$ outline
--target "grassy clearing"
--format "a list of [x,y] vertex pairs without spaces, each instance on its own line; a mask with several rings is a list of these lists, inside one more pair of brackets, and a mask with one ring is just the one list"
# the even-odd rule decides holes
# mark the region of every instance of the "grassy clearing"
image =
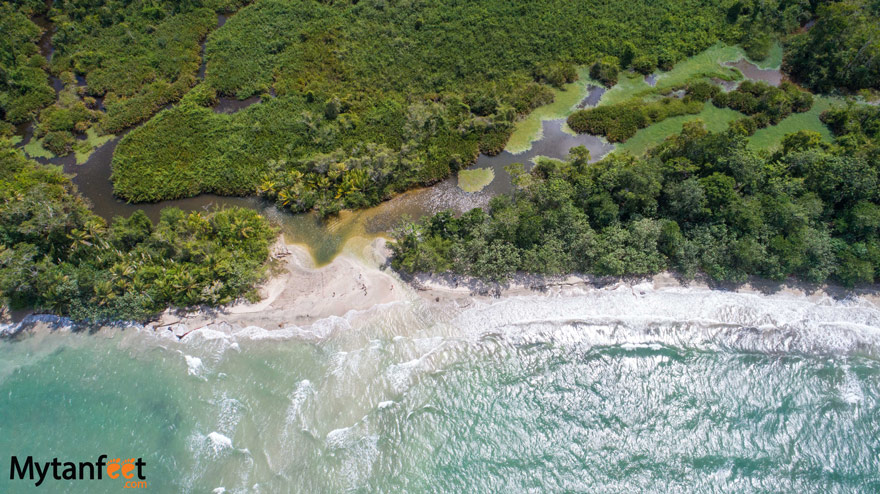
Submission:
[[[710,131],[722,131],[726,129],[729,122],[745,116],[731,109],[720,109],[707,102],[704,110],[699,114],[688,116],[671,118],[643,129],[616,149],[628,151],[637,156],[660,143],[668,136],[680,133],[684,123],[698,119],[702,120]],[[808,130],[820,133],[824,141],[831,142],[833,137],[830,131],[819,118],[822,113],[833,105],[843,103],[842,99],[814,95],[813,107],[808,112],[792,114],[777,125],[760,129],[748,139],[749,147],[755,150],[763,149],[772,150],[778,148],[784,136],[802,130]]]
[[740,47],[719,43],[701,53],[680,62],[670,71],[659,76],[656,85],[656,90],[663,90],[682,85],[695,79],[705,79],[715,77],[724,80],[736,80],[741,78],[741,74],[734,69],[721,65],[726,62],[734,62],[746,56]]
[[749,147],[753,149],[773,149],[778,148],[784,136],[802,130],[814,131],[820,133],[825,142],[831,142],[832,134],[825,124],[819,118],[821,114],[835,104],[843,104],[843,99],[814,95],[813,107],[807,112],[794,114],[783,120],[777,125],[758,130],[749,140]]
[[31,158],[43,158],[50,159],[56,157],[55,154],[50,151],[43,146],[43,139],[32,138],[27,144],[23,146],[23,151]]
[[[621,83],[603,96],[600,105],[610,104],[637,97],[648,97],[657,91],[681,85],[690,80],[708,77],[715,71],[714,78],[726,74],[734,78],[739,77],[738,71],[719,65],[725,62],[733,62],[744,58],[762,69],[774,69],[780,67],[782,58],[782,45],[777,42],[773,46],[766,60],[758,62],[748,59],[741,47],[718,44],[698,55],[677,64],[673,70],[660,76],[655,88],[650,88],[638,75],[620,79]],[[718,109],[708,102],[703,111],[695,115],[670,118],[641,130],[635,135],[617,148],[639,155],[663,141],[667,136],[680,133],[683,123],[701,119],[710,131],[723,131],[730,122],[745,115],[730,109]],[[785,135],[802,130],[817,131],[828,143],[833,139],[829,130],[818,117],[833,104],[843,102],[838,99],[815,95],[812,109],[806,112],[793,114],[776,125],[761,129],[749,138],[749,147],[753,149],[776,149]]]
[[655,92],[655,89],[645,82],[644,76],[638,73],[626,72],[621,72],[618,83],[604,94],[600,100],[598,105],[616,104],[640,96],[647,96]]
[[575,82],[567,84],[561,89],[554,89],[554,102],[537,108],[526,117],[515,124],[515,128],[506,146],[506,150],[514,154],[518,154],[529,150],[533,142],[542,138],[542,122],[546,120],[564,119],[571,114],[576,105],[586,97],[589,85],[600,85],[589,77],[589,67],[584,66],[578,69],[579,80]]
[[[622,72],[618,83],[604,94],[598,105],[606,105],[620,103],[637,97],[648,98],[664,90],[683,85],[692,80],[716,77],[726,80],[735,80],[742,77],[735,69],[723,66],[723,62],[734,62],[746,57],[742,47],[718,43],[701,53],[680,62],[669,71],[659,75],[655,88],[647,84],[641,74],[630,72]],[[542,137],[542,121],[566,118],[572,113],[577,103],[586,97],[589,84],[599,84],[589,78],[589,67],[580,67],[578,81],[555,91],[555,99],[553,103],[538,108],[526,118],[518,122],[506,148],[510,153],[517,154],[529,150],[532,143]],[[657,132],[663,132],[667,129],[675,129],[673,133],[678,133],[681,122],[703,117],[711,127],[716,120],[727,122],[730,116],[728,112],[705,111],[701,114],[680,118],[663,127],[645,129],[635,136],[648,142],[660,142],[664,136],[658,140]],[[775,68],[781,64],[782,46],[777,41],[766,60],[755,64],[762,68]],[[643,143],[632,144],[632,149],[642,149]],[[563,130],[573,133],[565,124]]]
[[641,155],[649,149],[664,141],[669,136],[679,134],[685,123],[701,119],[709,130],[715,132],[725,130],[730,122],[744,116],[740,113],[726,108],[722,109],[716,107],[710,102],[706,102],[702,111],[698,114],[674,117],[662,121],[640,130],[631,138],[616,147],[617,150],[625,150],[637,156]]
[[778,69],[781,67],[783,56],[783,49],[782,44],[777,40],[772,46],[768,56],[765,60],[759,62],[749,59],[743,55],[746,58],[753,64],[762,69]]
[[598,105],[614,104],[638,97],[646,97],[659,92],[683,85],[690,81],[715,77],[725,80],[734,80],[742,78],[738,71],[721,65],[725,62],[737,61],[745,56],[741,47],[717,43],[708,49],[694,56],[677,63],[672,70],[658,75],[656,86],[652,87],[644,81],[644,77],[637,73],[623,73],[618,84],[603,95]]
[[466,192],[473,193],[480,191],[491,183],[494,179],[494,171],[490,168],[476,168],[478,169],[462,170],[458,171],[458,186]]

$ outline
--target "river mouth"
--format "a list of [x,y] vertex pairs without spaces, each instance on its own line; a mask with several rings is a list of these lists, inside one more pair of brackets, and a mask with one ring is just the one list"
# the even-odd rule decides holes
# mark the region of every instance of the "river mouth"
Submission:
[[[356,237],[374,238],[387,235],[404,221],[414,221],[447,209],[459,214],[478,207],[486,208],[492,196],[513,192],[513,185],[505,167],[515,163],[522,163],[528,170],[539,156],[565,160],[571,147],[584,146],[590,151],[592,161],[596,161],[612,150],[614,146],[599,138],[588,135],[576,135],[566,132],[564,119],[542,121],[542,138],[534,142],[528,151],[516,154],[505,151],[495,156],[480,155],[472,168],[492,168],[495,176],[491,183],[479,192],[469,193],[459,188],[455,175],[430,187],[408,191],[378,205],[361,211],[344,211],[334,217],[322,219],[315,213],[294,214],[278,209],[271,203],[257,197],[233,197],[204,194],[195,197],[151,203],[128,203],[115,196],[110,178],[112,157],[118,142],[128,131],[97,148],[83,164],[77,164],[74,155],[51,159],[37,158],[39,162],[63,166],[64,172],[73,175],[73,182],[84,197],[89,200],[95,213],[109,221],[116,216],[129,216],[136,211],[143,211],[154,221],[158,221],[162,208],[177,207],[186,211],[208,211],[215,208],[244,207],[256,210],[278,224],[288,243],[306,245],[318,265],[325,265],[342,251],[347,241]],[[237,111],[261,100],[258,95],[246,100],[222,99],[214,110],[220,112]],[[27,138],[32,134],[32,127],[22,127],[22,134]]]

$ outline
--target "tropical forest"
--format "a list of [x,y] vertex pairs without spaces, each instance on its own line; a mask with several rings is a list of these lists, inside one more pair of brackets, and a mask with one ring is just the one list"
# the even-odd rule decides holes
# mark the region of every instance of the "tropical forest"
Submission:
[[[280,229],[261,209],[269,203],[284,219],[307,215],[320,225],[349,212],[378,207],[408,191],[436,187],[459,176],[462,194],[492,195],[476,208],[426,208],[387,222],[394,268],[402,273],[453,273],[500,282],[519,272],[548,275],[577,272],[605,276],[640,276],[666,271],[739,283],[750,277],[852,285],[874,282],[880,274],[880,108],[880,3],[869,0],[814,1],[688,0],[582,2],[578,1],[262,0],[17,0],[0,4],[0,129],[2,200],[0,207],[0,295],[10,308],[30,307],[83,320],[146,319],[169,306],[218,305],[249,296],[271,268],[269,250]],[[558,121],[561,137],[595,144],[565,146],[541,155],[542,125]],[[175,201],[216,196],[221,206],[200,211],[176,207]],[[260,207],[222,206],[224,197],[252,197]],[[509,163],[486,169],[481,162],[501,158]]]

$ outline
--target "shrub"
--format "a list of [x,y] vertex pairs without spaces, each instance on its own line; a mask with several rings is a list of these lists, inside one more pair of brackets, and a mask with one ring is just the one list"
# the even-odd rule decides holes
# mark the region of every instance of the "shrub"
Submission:
[[620,65],[618,59],[612,56],[606,56],[594,63],[590,70],[590,77],[600,82],[608,88],[617,84]]
[[657,69],[658,61],[657,57],[654,55],[642,55],[633,59],[632,66],[634,70],[645,75],[648,75],[652,73]]
[[693,82],[688,84],[686,90],[686,97],[697,101],[704,102],[712,99],[718,96],[721,92],[720,86],[703,81],[699,82]]
[[729,124],[729,131],[745,136],[751,136],[758,130],[758,126],[754,118],[750,117],[744,117],[731,121]]
[[562,62],[557,62],[553,63],[546,63],[538,65],[535,71],[535,80],[549,84],[560,89],[564,84],[576,81],[578,77],[577,71],[574,64]]
[[[670,97],[650,102],[632,101],[580,110],[569,116],[567,122],[570,128],[576,132],[605,136],[610,142],[623,142],[630,138],[640,129],[674,116],[699,113],[703,107],[703,102],[696,98],[679,99]],[[712,91],[702,89],[707,92]]]
[[806,112],[812,107],[813,100],[810,94],[800,90],[794,85],[786,81],[777,88],[762,82],[755,82],[747,80],[741,83],[737,89],[728,93],[718,92],[713,98],[713,104],[718,107],[727,107],[753,117],[756,124],[761,128],[765,127],[770,124],[777,124],[793,112]]
[[73,145],[75,141],[74,137],[70,132],[64,131],[51,131],[43,139],[43,143],[44,147],[53,153],[58,156],[64,156],[72,152]]

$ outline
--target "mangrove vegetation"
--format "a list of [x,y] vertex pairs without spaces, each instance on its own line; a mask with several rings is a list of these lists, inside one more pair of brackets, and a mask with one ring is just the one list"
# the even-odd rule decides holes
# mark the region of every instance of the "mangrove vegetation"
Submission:
[[172,305],[182,307],[204,304],[215,305],[229,303],[240,297],[256,297],[255,284],[262,279],[268,266],[269,247],[276,237],[275,229],[253,210],[233,208],[204,213],[187,213],[175,208],[165,208],[157,225],[140,211],[127,218],[117,217],[109,224],[93,213],[67,177],[56,167],[41,165],[24,157],[21,152],[12,148],[8,139],[0,139],[0,291],[4,304],[12,308],[29,308],[87,321],[144,320]]
[[719,133],[708,133],[698,122],[686,125],[684,131],[638,159],[626,153],[614,153],[592,165],[584,148],[574,148],[568,161],[542,160],[528,173],[521,166],[510,169],[518,189],[513,194],[494,197],[487,212],[477,208],[457,218],[447,211],[401,227],[395,234],[393,267],[406,272],[451,272],[500,281],[517,272],[558,275],[573,272],[616,276],[652,274],[669,269],[691,278],[701,272],[718,281],[744,282],[751,274],[779,281],[793,276],[816,284],[830,279],[848,285],[875,282],[880,274],[880,148],[877,141],[879,109],[862,105],[828,112],[824,116],[838,136],[834,144],[825,144],[815,132],[803,131],[785,137],[782,148],[773,154],[749,150],[744,133],[735,128]]
[[[724,2],[682,1],[597,3],[589,6],[567,1],[525,2],[383,1],[335,2],[260,0],[239,10],[223,27],[207,36],[205,79],[178,105],[163,112],[122,140],[113,159],[115,193],[129,201],[154,201],[206,193],[260,194],[293,211],[317,210],[323,214],[372,205],[400,191],[440,180],[475,161],[480,152],[492,155],[503,150],[518,118],[553,100],[553,90],[577,78],[577,67],[598,63],[594,77],[611,85],[618,70],[666,68],[721,41],[739,42],[758,20],[748,8],[733,18]],[[261,95],[261,102],[231,115],[216,114],[208,108],[217,97],[246,98]],[[811,6],[798,4],[797,18],[807,17]]]

